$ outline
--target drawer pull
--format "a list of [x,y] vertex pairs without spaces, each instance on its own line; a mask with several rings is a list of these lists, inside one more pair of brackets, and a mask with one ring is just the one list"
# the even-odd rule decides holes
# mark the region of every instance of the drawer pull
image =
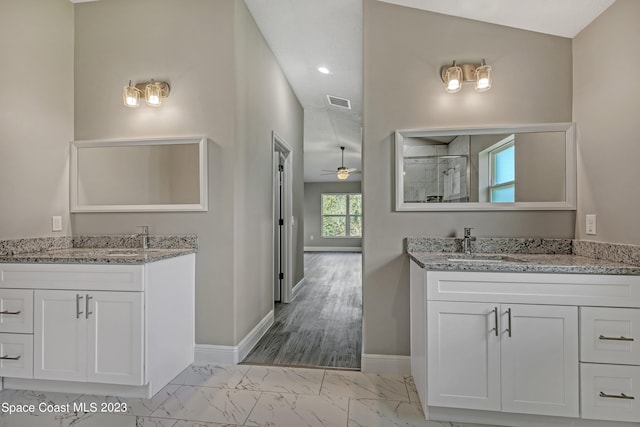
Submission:
[[615,395],[605,394],[605,393],[601,391],[599,394],[600,397],[609,398],[622,399],[633,400],[636,398],[633,396],[627,396],[626,394],[622,393],[619,394],[621,395]]
[[634,341],[634,338],[628,338],[623,336],[617,337],[607,337],[603,335],[600,335],[599,338],[601,340],[623,341]]
[[21,357],[21,355],[19,355],[15,357],[11,357],[7,355],[0,357],[0,360],[19,360]]
[[22,312],[21,311],[17,311],[13,312],[11,311],[5,310],[0,312],[0,315],[18,315]]

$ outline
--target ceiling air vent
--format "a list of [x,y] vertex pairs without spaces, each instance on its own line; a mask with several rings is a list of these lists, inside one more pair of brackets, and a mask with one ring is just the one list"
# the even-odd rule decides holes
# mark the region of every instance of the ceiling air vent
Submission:
[[326,95],[329,102],[332,106],[334,106],[347,109],[351,109],[350,100],[330,95]]

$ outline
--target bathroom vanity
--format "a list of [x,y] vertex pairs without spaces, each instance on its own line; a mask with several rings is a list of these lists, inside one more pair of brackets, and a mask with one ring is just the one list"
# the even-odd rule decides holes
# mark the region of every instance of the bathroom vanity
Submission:
[[0,376],[4,377],[4,388],[98,394],[150,398],[193,361],[194,337],[194,302],[195,250],[165,249],[64,249],[32,254],[18,255],[0,258]]
[[640,267],[565,254],[560,255],[528,254],[467,256],[460,254],[410,252],[411,368],[426,419],[502,425],[534,426],[539,425],[578,425],[583,426],[624,425],[613,421],[640,423],[640,347],[636,344],[640,337]]

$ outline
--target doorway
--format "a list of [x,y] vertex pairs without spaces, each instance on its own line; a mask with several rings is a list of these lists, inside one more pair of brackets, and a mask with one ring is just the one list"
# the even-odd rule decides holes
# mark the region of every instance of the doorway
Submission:
[[273,160],[272,164],[273,178],[273,245],[274,249],[273,266],[273,301],[278,302],[288,303],[292,300],[293,274],[292,250],[293,240],[292,230],[293,224],[292,205],[293,201],[292,186],[292,148],[276,132],[272,132]]

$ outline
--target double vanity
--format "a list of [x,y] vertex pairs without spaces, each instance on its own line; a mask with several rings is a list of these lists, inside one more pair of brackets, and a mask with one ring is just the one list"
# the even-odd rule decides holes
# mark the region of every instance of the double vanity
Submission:
[[0,377],[4,377],[4,388],[111,395],[150,398],[193,361],[194,327],[195,248],[152,249],[126,248],[84,248],[68,247],[0,256]]
[[505,425],[531,426],[548,425],[602,426],[629,425],[623,422],[640,422],[640,348],[635,344],[640,338],[640,266],[575,255],[573,246],[581,243],[568,240],[516,239],[479,239],[476,246],[493,253],[454,253],[462,239],[408,239],[407,250],[411,259],[410,275],[411,325],[411,368],[426,419]]

